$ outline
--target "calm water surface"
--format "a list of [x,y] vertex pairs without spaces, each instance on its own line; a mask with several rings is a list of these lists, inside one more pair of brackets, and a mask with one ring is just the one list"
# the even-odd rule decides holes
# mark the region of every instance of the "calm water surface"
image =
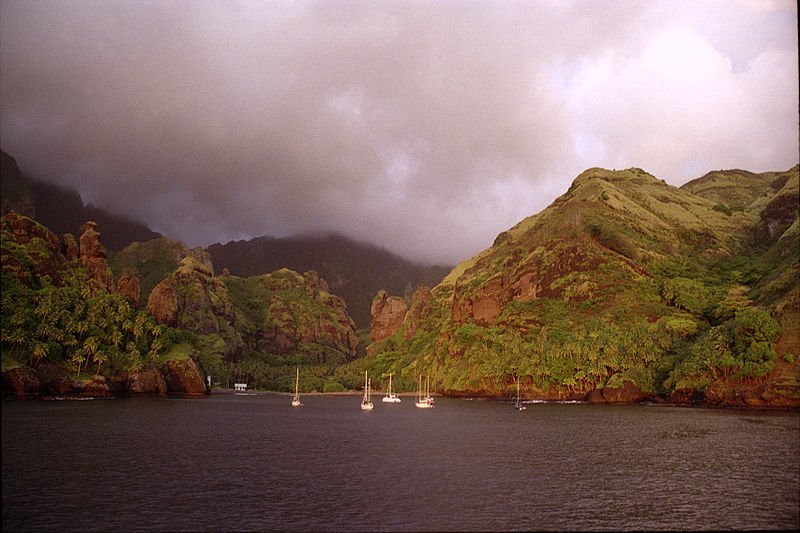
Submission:
[[2,402],[2,497],[3,531],[215,531],[276,530],[325,531],[793,529],[800,528],[800,413],[792,412],[737,411],[643,406],[608,406],[564,404],[530,404],[525,412],[516,412],[509,403],[439,399],[435,410],[416,409],[411,397],[396,405],[377,402],[372,413],[359,410],[360,397],[303,397],[304,407],[291,409],[289,396],[217,394],[202,400],[155,399],[31,402]]

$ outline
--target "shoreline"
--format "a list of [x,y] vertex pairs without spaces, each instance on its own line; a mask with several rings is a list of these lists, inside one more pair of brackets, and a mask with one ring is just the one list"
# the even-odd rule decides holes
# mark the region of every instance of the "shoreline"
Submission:
[[[800,412],[800,406],[770,405],[742,405],[699,403],[680,403],[664,401],[594,402],[586,400],[562,400],[528,399],[521,402],[527,405],[566,405],[571,404],[583,406],[628,406],[713,409],[747,411],[789,411]],[[236,391],[229,389],[214,389],[206,395],[167,395],[163,396],[147,394],[138,395],[104,396],[88,396],[74,395],[54,396],[50,395],[34,396],[21,398],[3,396],[2,401],[85,401],[142,398],[181,399],[191,399],[198,400],[210,396],[225,395],[291,397],[294,393],[275,391]],[[445,396],[440,394],[432,394],[432,397],[466,401],[514,403],[512,398],[485,397]],[[319,392],[304,393],[300,396],[323,397],[359,397],[362,393],[355,391],[325,393]],[[416,393],[398,393],[397,395],[406,398],[416,397]]]
[[[685,403],[647,400],[624,402],[594,402],[586,400],[523,399],[522,403],[528,405],[545,404],[564,404],[614,406],[634,406],[720,409],[741,410],[800,411],[800,406],[762,405],[743,405],[700,403]],[[231,389],[212,389],[209,395],[226,395],[231,394],[259,396],[272,396],[291,397],[295,393],[289,392],[252,390],[244,391],[235,391]],[[482,396],[448,396],[438,393],[431,393],[432,397],[468,401],[491,402],[500,402],[513,403],[513,398]],[[347,391],[343,392],[315,392],[301,393],[300,396],[323,397],[360,397],[364,392],[354,391]],[[394,393],[403,398],[416,398],[417,392]],[[373,393],[376,397],[385,395],[385,393]]]
[[[694,403],[669,401],[665,399],[648,399],[627,401],[605,402],[592,401],[588,399],[564,399],[526,398],[521,401],[526,405],[545,404],[608,405],[608,406],[623,405],[654,407],[701,408],[749,411],[800,411],[800,405],[767,405],[735,404],[700,402]],[[3,394],[3,401],[71,401],[147,397],[172,399],[176,398],[201,399],[210,396],[225,396],[229,395],[291,397],[293,392],[256,390],[238,391],[222,388],[214,388],[203,394],[192,395],[178,394],[95,395],[86,394],[44,395],[27,395],[22,398]],[[514,397],[449,395],[438,393],[431,393],[432,397],[467,401],[496,402],[513,403]],[[300,393],[305,397],[333,398],[338,397],[359,397],[364,393],[360,391],[344,391],[342,392],[316,392]],[[412,399],[418,396],[416,392],[394,393],[405,399]],[[379,401],[386,392],[374,392],[375,401]]]

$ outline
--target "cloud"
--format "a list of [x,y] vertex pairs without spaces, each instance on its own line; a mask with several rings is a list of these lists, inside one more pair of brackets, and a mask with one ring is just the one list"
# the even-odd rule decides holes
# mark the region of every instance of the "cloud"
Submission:
[[739,167],[759,171],[788,168],[797,156],[797,99],[798,85],[797,55],[786,51],[768,50],[756,57],[743,72],[734,72],[731,59],[724,56],[696,33],[684,27],[672,27],[655,33],[649,44],[639,53],[617,62],[612,58],[603,58],[577,69],[570,98],[579,152],[606,160],[615,168],[641,166],[677,185],[711,169]]
[[796,9],[793,3],[665,2],[354,2],[213,1],[5,0],[0,6],[0,132],[3,146],[31,174],[77,188],[86,200],[147,222],[152,228],[195,245],[268,234],[279,236],[318,230],[338,231],[419,260],[455,263],[489,246],[498,233],[547,206],[586,166],[642,167],[676,184],[715,168],[740,167],[758,171],[788,168],[797,162],[797,52]]

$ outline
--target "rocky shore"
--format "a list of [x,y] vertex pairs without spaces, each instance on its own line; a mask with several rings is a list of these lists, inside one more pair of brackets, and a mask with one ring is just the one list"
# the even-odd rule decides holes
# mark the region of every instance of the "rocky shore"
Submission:
[[71,375],[62,367],[51,364],[44,364],[35,370],[22,365],[3,372],[2,381],[2,394],[4,399],[45,399],[57,397],[98,398],[141,396],[202,398],[210,393],[198,363],[192,358],[180,361],[170,361],[159,366],[146,365],[137,370],[126,372],[120,372],[112,376],[95,375],[78,379]]

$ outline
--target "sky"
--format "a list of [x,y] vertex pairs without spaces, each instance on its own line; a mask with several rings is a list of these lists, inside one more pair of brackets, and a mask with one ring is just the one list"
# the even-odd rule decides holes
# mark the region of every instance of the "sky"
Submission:
[[490,247],[497,234],[549,206],[585,168],[641,168],[677,187],[712,170],[738,168],[759,172],[788,169],[798,163],[798,11],[793,0],[673,0],[375,1],[45,0],[0,0],[0,144],[30,176],[77,190],[85,201],[145,223],[152,229],[196,247],[255,237],[337,232],[420,262],[453,265]]

